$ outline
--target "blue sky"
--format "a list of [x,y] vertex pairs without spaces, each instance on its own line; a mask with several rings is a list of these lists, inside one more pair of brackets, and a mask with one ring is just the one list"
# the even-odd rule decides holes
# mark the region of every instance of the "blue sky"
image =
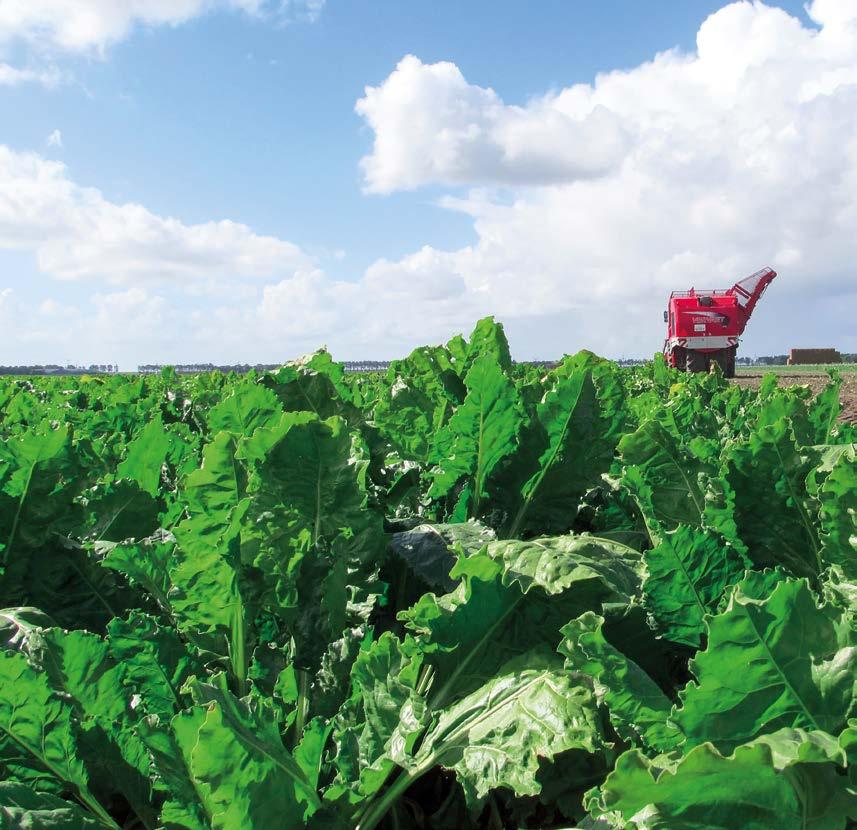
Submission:
[[[853,205],[852,159],[845,154],[789,182],[789,159],[820,158],[826,141],[848,142],[856,75],[847,48],[831,60],[817,42],[825,31],[840,40],[855,29],[844,0],[817,0],[813,6],[680,2],[407,3],[331,0],[311,11],[252,0],[224,0],[210,8],[190,0],[175,20],[158,0],[139,19],[111,20],[106,0],[9,0],[22,11],[0,27],[0,66],[50,77],[0,83],[0,143],[8,153],[0,181],[0,308],[19,336],[4,339],[0,363],[119,360],[125,369],[144,361],[279,360],[326,343],[342,358],[386,357],[467,328],[479,314],[493,312],[506,321],[517,357],[550,357],[585,346],[612,356],[649,353],[660,346],[661,327],[653,323],[668,288],[707,280],[711,288],[768,263],[781,269],[780,312],[748,328],[746,354],[817,344],[857,350],[843,303],[854,302],[845,219]],[[774,161],[785,168],[742,175],[742,166],[767,146],[753,144],[767,124],[776,124],[775,144],[790,124],[798,136]],[[839,212],[844,226],[816,252],[819,241],[794,235]],[[768,201],[755,195],[763,184],[773,204],[798,203],[800,209],[758,228]],[[843,186],[837,203],[806,204],[801,189],[814,187]],[[825,87],[811,102],[782,92],[797,78]],[[682,238],[670,211],[685,200],[694,221]],[[122,205],[135,205],[147,215],[136,236]],[[629,79],[600,91],[595,76],[620,71]],[[224,244],[219,219],[241,224],[237,239]],[[90,5],[94,23],[82,28],[72,8]],[[716,46],[704,52],[697,39],[706,25]],[[603,203],[581,226],[581,205]],[[702,132],[697,143],[691,131],[669,142],[689,122]],[[734,70],[740,77],[727,91],[717,85]],[[741,156],[721,158],[720,147],[742,147]],[[586,104],[577,101],[574,84],[587,85]],[[565,247],[563,212],[576,245]]]

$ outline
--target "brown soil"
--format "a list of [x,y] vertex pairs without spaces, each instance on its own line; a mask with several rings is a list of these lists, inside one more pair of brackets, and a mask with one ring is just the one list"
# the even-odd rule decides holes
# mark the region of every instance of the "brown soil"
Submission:
[[[840,391],[840,397],[842,405],[841,419],[857,425],[857,372],[847,372],[842,374],[842,385]],[[804,374],[784,374],[779,374],[779,385],[783,386],[798,385],[808,385],[814,394],[818,394],[827,384],[827,374],[810,373]],[[763,375],[762,374],[740,374],[734,381],[740,385],[758,388]]]

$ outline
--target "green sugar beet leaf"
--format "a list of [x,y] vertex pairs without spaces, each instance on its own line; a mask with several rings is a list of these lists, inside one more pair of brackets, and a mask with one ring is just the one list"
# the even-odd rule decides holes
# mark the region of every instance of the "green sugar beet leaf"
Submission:
[[42,433],[30,433],[5,441],[0,446],[0,541],[4,545],[0,555],[0,577],[10,565],[16,571],[28,558],[28,554],[49,542],[53,525],[64,517],[76,492],[75,479],[80,469],[72,444],[72,431],[69,427]]
[[240,557],[240,525],[249,502],[244,496],[246,477],[241,466],[236,460],[234,438],[227,433],[220,433],[204,449],[202,467],[187,476],[181,492],[187,504],[189,516],[174,529],[177,545],[172,558],[169,578],[171,586],[168,602],[178,628],[199,647],[227,659],[239,691],[243,690],[249,661],[248,644],[248,626],[254,615],[254,602],[247,585],[242,579]]
[[657,752],[666,752],[676,747],[682,740],[681,734],[667,722],[673,703],[641,668],[605,639],[602,629],[605,619],[588,611],[562,628],[564,639],[558,649],[566,658],[566,668],[570,671],[586,674],[592,679],[598,699],[606,705],[614,728],[623,739]]
[[0,770],[3,780],[25,783],[35,788],[71,793],[106,827],[116,830],[117,826],[91,791],[89,776],[80,755],[74,731],[72,706],[52,690],[45,675],[31,667],[25,654],[0,650]]
[[495,674],[499,667],[520,654],[538,648],[553,652],[561,638],[560,629],[571,619],[606,602],[624,603],[639,590],[639,554],[616,543],[571,536],[526,541],[490,542],[483,552],[460,558],[450,576],[462,580],[454,591],[441,597],[427,593],[413,607],[399,616],[413,632],[426,660],[437,673],[430,701],[433,707],[443,706],[479,688]]
[[159,532],[149,537],[136,541],[128,541],[121,543],[95,543],[94,547],[101,565],[124,575],[132,585],[147,594],[164,610],[169,610],[170,606],[168,595],[171,586],[170,571],[173,565],[176,544],[173,536],[167,533]]
[[657,523],[666,530],[674,530],[680,523],[699,528],[705,509],[705,498],[698,477],[707,467],[684,450],[674,437],[657,421],[650,420],[642,424],[634,433],[626,434],[619,443],[618,451],[623,463],[631,467],[622,481],[634,497],[641,511],[649,524]]
[[282,416],[283,409],[275,393],[255,380],[235,384],[232,392],[209,410],[207,417],[208,428],[212,434],[223,431],[238,435],[251,435],[256,428],[271,426]]
[[20,637],[18,646],[33,666],[43,672],[52,690],[69,702],[75,715],[78,752],[86,766],[92,790],[101,803],[108,803],[118,792],[132,805],[136,813],[148,827],[155,826],[157,812],[152,804],[148,754],[134,731],[135,716],[131,707],[131,693],[125,685],[126,667],[115,660],[106,641],[90,632],[28,626],[24,637]]
[[586,491],[600,483],[602,474],[609,470],[619,435],[622,414],[614,399],[622,393],[616,386],[614,378],[605,371],[599,372],[599,389],[593,375],[600,365],[581,356],[568,359],[553,372],[551,384],[536,407],[536,420],[528,429],[522,442],[532,448],[539,456],[528,464],[524,457],[509,466],[512,474],[527,476],[522,484],[513,485],[519,496],[518,503],[512,508],[506,535],[515,537],[528,530],[543,533],[564,532],[571,526],[575,518],[579,501]]
[[537,778],[541,759],[549,760],[562,752],[573,749],[594,753],[604,745],[594,695],[563,669],[560,660],[531,652],[515,666],[502,667],[496,677],[474,692],[438,714],[436,723],[427,733],[418,752],[410,762],[411,776],[438,764],[455,771],[469,799],[474,801],[499,787],[505,787],[520,796],[536,795],[542,790]]
[[92,830],[99,830],[105,826],[78,805],[47,793],[36,792],[24,785],[14,782],[0,782],[0,828],[7,830]]
[[[538,775],[542,763],[572,748],[593,755],[605,746],[593,693],[564,669],[557,655],[541,649],[525,652],[499,668],[497,674],[480,687],[444,709],[434,710],[412,686],[419,663],[408,663],[408,687],[401,686],[393,673],[383,674],[395,667],[376,661],[377,679],[367,690],[377,694],[387,710],[366,723],[375,748],[384,752],[370,768],[363,767],[364,776],[374,791],[397,765],[403,769],[388,788],[367,803],[355,821],[358,830],[372,830],[383,818],[394,802],[417,780],[438,765],[453,770],[471,804],[495,789],[506,788],[518,795],[536,795],[542,790]],[[411,651],[415,644],[406,642],[404,648]]]
[[121,542],[127,539],[147,537],[156,532],[159,527],[159,514],[163,506],[156,498],[141,488],[138,483],[129,479],[120,479],[99,483],[84,491],[78,499],[87,517],[78,532],[87,539],[103,541]]
[[334,361],[329,353],[323,349],[297,360],[289,362],[274,372],[265,375],[262,383],[276,394],[284,410],[288,412],[310,412],[323,419],[338,415],[354,425],[362,419],[360,411],[355,407],[351,390],[346,380],[343,367]]
[[838,734],[857,711],[854,684],[857,661],[854,630],[842,623],[842,611],[831,606],[818,607],[814,595],[804,580],[782,580],[771,593],[765,574],[750,574],[746,580],[735,587],[725,611],[708,619],[708,644],[689,664],[695,678],[680,695],[682,705],[673,712],[673,719],[685,735],[688,748],[709,741],[724,753],[764,733],[785,727],[800,728]]
[[850,580],[857,580],[857,444],[848,444],[829,448],[822,454],[821,463],[810,474],[807,480],[808,491],[819,503],[820,542],[822,546],[821,557],[824,565],[837,565]]
[[161,490],[164,465],[170,465],[179,475],[196,465],[196,451],[176,430],[165,427],[161,415],[157,414],[147,423],[128,446],[126,456],[116,469],[117,477],[130,479],[137,482],[143,490],[153,496],[157,496]]
[[246,596],[240,573],[240,537],[235,533],[223,537],[207,538],[209,526],[203,517],[196,517],[186,521],[175,530],[179,544],[170,576],[172,584],[170,604],[178,629],[198,647],[228,660],[239,686],[243,688],[249,657],[247,650],[247,628],[252,616],[252,600]]
[[212,830],[212,806],[206,789],[200,781],[195,779],[191,771],[191,755],[200,728],[207,712],[201,705],[183,711],[173,717],[171,721],[162,721],[156,716],[149,716],[138,723],[137,732],[148,748],[153,762],[153,771],[157,773],[157,785],[165,794],[160,817],[161,825],[172,830]]
[[493,356],[502,370],[509,374],[512,369],[512,361],[508,341],[502,324],[495,321],[493,316],[489,316],[478,321],[471,335],[468,343],[464,367],[461,373],[464,377],[474,363],[480,358],[486,355]]
[[847,791],[847,778],[839,773],[846,760],[835,739],[824,732],[784,729],[736,748],[733,755],[723,756],[710,743],[699,745],[678,761],[666,758],[648,759],[635,749],[622,755],[602,786],[588,795],[588,807],[595,816],[605,815],[605,827],[622,828],[630,826],[644,830],[728,830],[782,830],[787,827],[808,830],[845,830],[848,817],[855,814],[854,796]]
[[818,521],[818,502],[807,492],[806,479],[818,462],[818,452],[811,448],[798,449],[789,420],[781,419],[751,433],[746,441],[727,448],[724,453],[723,476],[734,495],[734,519],[740,539],[746,544],[750,558],[757,567],[784,565],[797,576],[815,576],[823,570]]
[[123,684],[140,697],[142,712],[159,716],[166,721],[184,706],[184,696],[181,691],[184,684],[191,676],[204,673],[202,663],[188,648],[173,628],[163,626],[154,617],[134,610],[126,619],[114,618],[108,626],[108,645],[112,656],[124,669]]
[[399,755],[411,750],[415,739],[424,729],[425,700],[418,690],[422,660],[420,653],[408,654],[393,635],[386,633],[355,659],[351,675],[354,693],[335,721],[334,740],[338,749],[335,759],[338,776],[336,788],[343,803],[359,807],[367,799],[378,793],[396,767],[391,746],[395,740],[400,746]]
[[[284,748],[273,709],[251,699],[240,700],[225,692],[207,705],[192,746],[183,745],[183,753],[190,751],[190,773],[201,784],[212,819],[212,830],[262,830],[277,826],[286,830],[304,828],[304,812],[311,813],[321,805],[315,789],[291,754]],[[183,742],[191,736],[181,735]]]
[[437,438],[436,451],[436,466],[431,474],[431,486],[428,494],[431,499],[444,499],[463,481],[469,486],[466,504],[461,505],[462,511],[472,518],[478,518],[490,496],[490,479],[500,464],[515,452],[524,420],[523,412],[514,383],[503,370],[494,355],[487,352],[475,360],[466,375],[467,396]]
[[674,642],[699,647],[705,629],[703,620],[706,614],[714,612],[727,587],[736,583],[742,578],[746,565],[743,557],[714,532],[681,525],[675,531],[662,533],[660,543],[644,555],[647,573],[643,586],[645,604],[655,620],[661,633]]
[[86,483],[86,474],[72,440],[71,427],[28,433],[0,442],[0,606],[38,606],[63,626],[99,629],[121,606],[116,597],[117,587],[111,576],[92,563],[84,550],[67,537],[79,524],[79,509],[73,501]]
[[437,432],[447,423],[455,408],[464,400],[466,392],[463,382],[456,372],[445,349],[441,348],[422,347],[415,350],[405,360],[393,361],[387,373],[388,392],[380,397],[375,405],[373,418],[382,435],[402,458],[425,462],[431,457]]
[[[304,413],[293,414],[287,413],[279,424],[263,436],[258,433],[242,449],[242,457],[259,461],[252,489],[265,507],[280,504],[293,513],[310,535],[310,543],[330,545],[334,540],[348,538],[354,553],[369,560],[380,554],[376,544],[380,539],[380,517],[367,508],[367,464],[345,421],[337,417],[322,420]],[[262,457],[257,451],[266,443]]]

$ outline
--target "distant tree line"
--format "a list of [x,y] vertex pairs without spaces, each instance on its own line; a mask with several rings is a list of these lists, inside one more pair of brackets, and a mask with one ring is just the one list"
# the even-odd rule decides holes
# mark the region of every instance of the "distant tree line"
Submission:
[[[94,374],[111,374],[119,372],[118,364],[64,365],[46,364],[44,365],[0,365],[0,375],[43,375],[48,376]],[[271,371],[279,368],[283,364],[241,364],[219,365],[211,363],[195,363],[191,364],[142,364],[137,366],[137,372],[143,374],[158,374],[169,367],[179,374],[203,373],[212,371],[246,373],[252,370],[259,372]],[[760,356],[755,358],[741,356],[736,359],[736,364],[744,366],[773,366],[786,365],[788,356],[784,354]],[[384,371],[391,365],[391,361],[363,360],[365,361],[345,361],[341,364],[348,372],[367,372]],[[557,365],[558,361],[552,360],[535,360],[531,361],[515,361],[522,365],[537,366],[548,369]],[[623,358],[616,361],[619,365],[626,366],[642,365],[648,362],[649,358]],[[841,353],[842,363],[857,363],[857,353]]]
[[10,366],[0,365],[0,375],[70,375],[93,374],[111,374],[119,371],[117,364],[92,364],[88,366],[45,364],[47,365],[20,365]]

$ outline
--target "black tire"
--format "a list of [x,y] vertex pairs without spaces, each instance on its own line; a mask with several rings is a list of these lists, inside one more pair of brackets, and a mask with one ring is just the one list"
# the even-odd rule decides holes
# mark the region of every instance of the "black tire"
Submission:
[[686,351],[681,347],[675,347],[674,352],[675,364],[675,368],[681,371],[686,371]]
[[725,374],[727,378],[735,378],[736,355],[737,347],[733,347],[727,350],[727,368]]
[[690,373],[706,372],[707,368],[707,362],[705,354],[694,350],[687,350],[686,355],[686,371]]

